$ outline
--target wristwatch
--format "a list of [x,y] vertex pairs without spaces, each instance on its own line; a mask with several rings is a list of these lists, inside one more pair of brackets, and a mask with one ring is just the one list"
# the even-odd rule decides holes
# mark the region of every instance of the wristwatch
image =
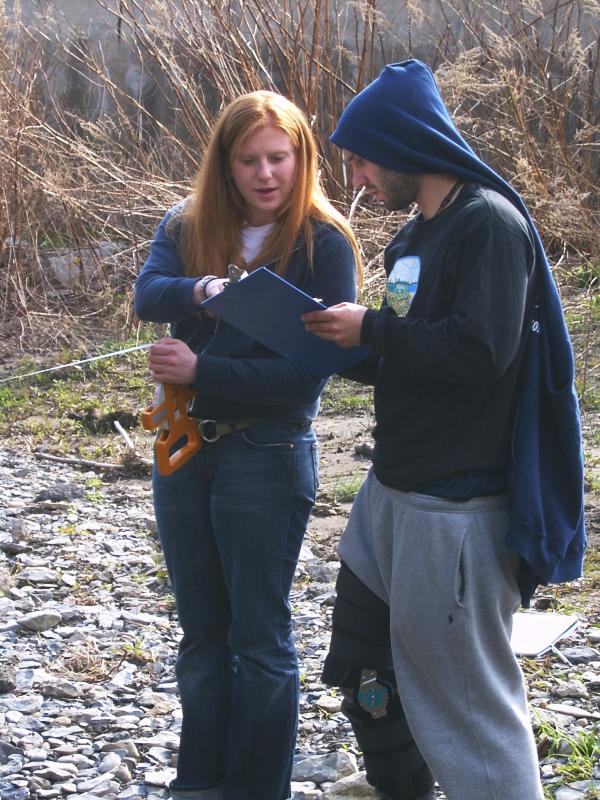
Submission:
[[217,276],[211,275],[206,275],[196,282],[195,286],[198,287],[198,290],[200,298],[200,303],[207,299],[206,290],[207,285],[213,280],[218,279]]

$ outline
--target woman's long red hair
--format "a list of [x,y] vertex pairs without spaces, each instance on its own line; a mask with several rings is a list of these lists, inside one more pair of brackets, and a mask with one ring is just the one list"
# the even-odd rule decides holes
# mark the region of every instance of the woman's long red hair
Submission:
[[275,271],[282,275],[300,236],[304,239],[311,261],[313,240],[311,221],[321,221],[331,224],[347,238],[355,253],[359,280],[361,276],[361,260],[358,245],[349,224],[324,195],[318,176],[317,148],[312,132],[302,112],[284,96],[268,91],[256,91],[237,98],[221,114],[216,123],[197,175],[193,192],[183,209],[182,252],[186,274],[193,276],[212,275],[225,276],[227,265],[238,260],[241,249],[241,230],[244,223],[244,202],[230,175],[230,165],[237,152],[255,131],[269,125],[279,128],[289,136],[297,156],[297,174],[291,194],[277,214],[277,224],[255,260],[249,267],[275,262]]

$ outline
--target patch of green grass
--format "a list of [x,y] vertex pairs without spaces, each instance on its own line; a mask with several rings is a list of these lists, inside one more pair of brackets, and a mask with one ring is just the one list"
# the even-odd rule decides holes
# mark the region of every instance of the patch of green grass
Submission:
[[534,688],[546,692],[550,691],[551,683],[550,679],[551,675],[550,659],[532,659],[523,657],[520,661],[523,672],[526,678],[527,684],[529,688]]
[[[97,409],[100,416],[115,411],[123,411],[135,414],[149,404],[154,388],[147,371],[147,351],[136,351],[117,358],[95,362],[82,367],[55,371],[0,385],[0,433],[5,441],[25,441],[31,450],[43,445],[52,452],[97,460],[111,460],[122,455],[123,442],[115,431],[101,432],[91,430],[84,420],[76,418],[91,409]],[[34,363],[28,358],[22,361],[17,370],[21,374],[55,364],[69,362],[86,357],[87,353],[70,350],[47,356],[42,363]],[[140,339],[115,339],[104,340],[95,351],[107,352],[136,345]],[[141,337],[142,341],[155,339],[151,326],[146,326]],[[88,487],[88,499],[94,501],[100,498],[93,490],[99,487]]]
[[352,502],[356,496],[363,481],[363,476],[346,480],[341,480],[337,482],[332,492],[334,500],[338,502],[345,503]]
[[592,547],[588,547],[584,560],[584,576],[589,579],[595,580],[600,583],[600,551]]
[[350,413],[355,414],[363,412],[368,413],[373,413],[373,388],[343,378],[339,376],[332,376],[322,395],[321,412],[325,414],[341,414]]
[[20,391],[18,382],[11,384],[6,384],[0,387],[0,424],[5,417],[18,408],[20,404],[27,401],[28,397],[27,386],[24,391]]
[[91,488],[93,489],[85,489],[85,496],[86,500],[94,505],[99,505],[104,499],[104,494],[97,489]]
[[600,280],[600,263],[595,262],[588,260],[582,260],[580,264],[563,272],[568,282],[579,288],[586,289],[592,286],[597,285]]
[[77,526],[73,523],[66,523],[58,529],[58,533],[61,535],[72,536],[82,532],[77,529]]
[[592,386],[588,384],[584,385],[581,375],[577,375],[575,382],[580,404],[582,409],[588,412],[600,412],[600,387]]
[[[596,725],[589,730],[581,730],[573,735],[568,735],[557,726],[543,719],[538,716],[537,723],[538,735],[548,743],[548,755],[560,761],[554,770],[564,784],[592,779],[594,769],[600,757],[600,726]],[[590,799],[599,795],[590,794]]]
[[143,665],[154,661],[152,654],[147,650],[142,639],[137,639],[132,643],[125,643],[122,647],[124,653],[128,660],[132,661],[140,665]]
[[584,464],[585,480],[589,487],[591,492],[596,492],[600,491],[600,456],[588,449],[586,449],[584,455]]

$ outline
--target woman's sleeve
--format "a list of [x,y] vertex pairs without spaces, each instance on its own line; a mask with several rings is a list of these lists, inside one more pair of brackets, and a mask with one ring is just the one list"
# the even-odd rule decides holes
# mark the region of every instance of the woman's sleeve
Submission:
[[149,254],[135,283],[135,312],[141,320],[156,322],[175,322],[191,316],[199,310],[193,301],[193,288],[198,279],[185,276],[176,241],[167,231],[167,224],[174,213],[172,209],[165,216],[158,227],[151,245]]
[[201,392],[205,387],[211,396],[226,399],[237,398],[251,404],[273,405],[298,404],[310,404],[316,401],[327,381],[298,367],[288,359],[283,357],[245,358],[233,358],[199,354],[197,361],[197,379],[192,386]]
[[357,294],[357,267],[353,249],[344,235],[336,230],[328,228],[317,229],[314,241],[313,250],[313,269],[309,276],[307,285],[299,287],[312,297],[318,298],[324,305],[330,306],[343,302],[355,302]]

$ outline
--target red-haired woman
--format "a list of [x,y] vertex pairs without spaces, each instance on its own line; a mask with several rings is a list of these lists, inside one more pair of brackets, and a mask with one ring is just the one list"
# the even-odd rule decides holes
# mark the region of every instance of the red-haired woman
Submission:
[[298,666],[292,635],[289,593],[318,482],[317,445],[312,425],[325,383],[232,327],[199,310],[202,300],[223,289],[230,262],[250,270],[264,265],[327,305],[354,300],[360,261],[357,244],[348,224],[326,199],[319,184],[315,141],[305,117],[293,103],[278,94],[259,90],[236,99],[220,115],[203,159],[192,196],[168,212],[158,227],[149,256],[136,282],[136,311],[141,319],[171,323],[172,337],[157,342],[150,350],[149,370],[157,382],[189,385],[198,391],[190,413],[200,419],[215,420],[231,432],[205,444],[197,455],[169,477],[154,473],[154,501],[158,527],[183,632],[176,668],[183,713],[177,776],[171,787],[172,797],[193,800],[284,800],[288,798],[298,715]]

